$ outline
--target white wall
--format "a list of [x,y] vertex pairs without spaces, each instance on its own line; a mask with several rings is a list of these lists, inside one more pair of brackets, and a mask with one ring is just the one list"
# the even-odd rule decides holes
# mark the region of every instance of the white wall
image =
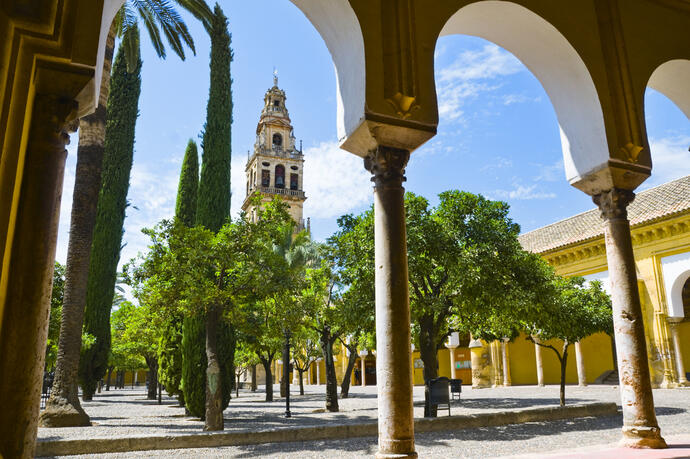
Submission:
[[682,291],[684,283],[690,276],[690,251],[683,253],[669,256],[661,258],[662,274],[669,317],[684,317],[682,298]]

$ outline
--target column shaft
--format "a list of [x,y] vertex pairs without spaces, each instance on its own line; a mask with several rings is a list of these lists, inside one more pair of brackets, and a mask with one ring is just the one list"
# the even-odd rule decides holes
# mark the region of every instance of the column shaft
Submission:
[[361,386],[366,386],[365,366],[365,357],[360,356],[361,374],[361,382],[360,380]]
[[587,386],[586,375],[585,370],[584,359],[582,354],[581,345],[579,341],[574,344],[575,349],[576,359],[577,372],[578,376],[578,382],[579,386]]
[[380,146],[365,159],[365,167],[374,174],[375,244],[375,286],[377,353],[376,361],[378,402],[378,457],[416,457],[414,442],[412,385],[413,381],[410,344],[410,315],[408,289],[408,274],[404,196],[404,169],[409,157],[409,151]]
[[674,349],[676,365],[678,376],[678,384],[684,386],[688,385],[687,379],[685,375],[685,370],[683,361],[683,357],[681,347],[681,343],[679,334],[678,329],[678,322],[670,322],[669,327],[671,332]]
[[456,360],[455,352],[455,348],[449,348],[450,362],[451,371],[450,369],[451,378],[453,379],[457,379]]
[[6,295],[3,301],[0,336],[0,405],[3,411],[0,417],[0,455],[9,458],[29,458],[34,456],[42,381],[60,205],[66,155],[65,145],[70,140],[64,129],[65,118],[76,106],[73,101],[37,94],[35,98],[33,113],[23,167],[21,185],[11,250],[6,250],[2,276],[6,286]]
[[632,191],[614,189],[595,196],[593,201],[600,207],[605,223],[605,239],[612,294],[613,318],[620,382],[621,400],[624,424],[621,445],[640,448],[663,448],[667,447],[660,433],[655,413],[646,346],[642,312],[637,282],[634,256],[626,207],[635,198]]
[[508,354],[508,341],[506,338],[501,344],[502,359],[503,373],[503,386],[511,386],[512,384],[510,373],[510,368]]
[[536,344],[538,338],[534,337],[535,343],[535,357],[536,361],[537,381],[538,386],[544,386],[544,376],[542,356],[542,350],[540,345]]

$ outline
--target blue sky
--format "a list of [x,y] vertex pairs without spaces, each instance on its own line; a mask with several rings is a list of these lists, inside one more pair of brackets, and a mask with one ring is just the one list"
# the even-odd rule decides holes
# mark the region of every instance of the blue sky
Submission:
[[[441,37],[436,48],[436,72],[440,119],[437,136],[413,153],[407,169],[406,189],[436,201],[437,194],[448,189],[460,189],[509,202],[512,217],[526,232],[594,207],[589,197],[567,184],[564,175],[557,119],[547,96],[537,79],[511,54],[487,41],[467,36]],[[232,130],[232,210],[235,214],[245,196],[244,165],[255,138],[255,130],[266,90],[272,85],[272,68],[279,69],[279,86],[287,92],[287,104],[298,141],[303,140],[305,159],[305,217],[311,217],[313,236],[323,240],[337,230],[336,218],[345,213],[359,213],[372,203],[372,187],[361,159],[338,149],[336,137],[336,84],[332,61],[323,41],[304,15],[287,0],[220,1],[229,21],[235,60],[232,64],[234,115]],[[147,37],[142,34],[142,90],[129,199],[135,208],[128,209],[121,264],[146,248],[147,238],[139,231],[173,215],[179,170],[187,139],[197,139],[204,123],[208,93],[208,59],[210,44],[205,31],[185,14],[198,51],[183,62],[170,52],[165,62],[155,55]],[[644,103],[655,172],[642,189],[690,174],[690,122],[667,98],[649,89]],[[71,137],[59,231],[57,260],[65,262],[76,154],[77,136]]]

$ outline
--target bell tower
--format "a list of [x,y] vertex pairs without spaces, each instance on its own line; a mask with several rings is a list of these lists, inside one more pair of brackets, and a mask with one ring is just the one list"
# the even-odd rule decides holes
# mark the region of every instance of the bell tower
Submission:
[[253,153],[249,153],[245,170],[246,176],[246,196],[241,209],[246,212],[249,219],[253,220],[258,216],[250,198],[258,194],[262,196],[262,203],[271,201],[275,196],[279,196],[287,202],[290,214],[297,224],[297,231],[305,228],[303,217],[303,204],[306,198],[303,188],[303,165],[304,161],[301,146],[297,150],[294,133],[288,111],[285,104],[286,98],[285,92],[278,87],[278,75],[274,70],[273,85],[264,95],[264,104],[256,130],[256,140]]

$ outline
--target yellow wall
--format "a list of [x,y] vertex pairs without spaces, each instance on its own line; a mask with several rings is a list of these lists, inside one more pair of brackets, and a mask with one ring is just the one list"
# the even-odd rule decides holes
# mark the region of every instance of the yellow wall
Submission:
[[678,325],[678,331],[681,343],[681,351],[683,355],[683,360],[684,368],[686,373],[690,372],[690,321],[686,320]]
[[[513,385],[517,385],[536,384],[537,380],[536,365],[536,356],[534,344],[526,339],[524,335],[521,335],[508,345],[508,352],[511,375],[511,380]],[[542,354],[544,353],[545,349],[542,349]]]

